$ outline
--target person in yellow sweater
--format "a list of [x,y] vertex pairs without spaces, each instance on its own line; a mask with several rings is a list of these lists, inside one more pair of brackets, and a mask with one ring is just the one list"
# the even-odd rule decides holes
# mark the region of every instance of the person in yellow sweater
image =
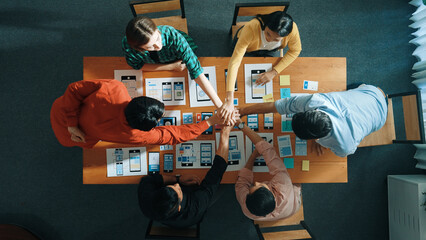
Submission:
[[302,50],[299,32],[296,24],[290,16],[284,12],[278,11],[267,15],[258,15],[237,31],[234,39],[235,47],[228,66],[226,89],[226,97],[224,105],[220,110],[220,114],[229,120],[228,115],[234,114],[234,107],[233,103],[234,97],[234,88],[237,75],[238,69],[244,56],[268,57],[273,56],[273,53],[288,46],[288,50],[282,58],[270,71],[261,73],[255,84],[263,85],[270,81],[294,61],[298,56]]

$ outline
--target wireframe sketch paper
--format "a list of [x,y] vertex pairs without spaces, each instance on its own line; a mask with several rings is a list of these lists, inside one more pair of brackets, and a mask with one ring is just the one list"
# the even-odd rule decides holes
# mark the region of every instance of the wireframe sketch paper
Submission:
[[[191,79],[188,72],[188,79],[190,103],[190,107],[214,106],[213,102],[211,101],[209,97],[194,80]],[[216,70],[215,66],[211,66],[209,67],[203,67],[204,71],[203,73],[210,82],[216,93],[217,91],[216,74]]]
[[[257,157],[254,163],[253,172],[269,172],[269,170],[264,159],[262,155],[258,157]],[[253,151],[254,151],[255,147],[251,140],[246,135],[246,155],[247,159],[249,158]],[[258,133],[258,135],[262,137],[264,140],[273,144],[273,133]]]
[[107,177],[133,176],[138,175],[147,175],[147,153],[145,147],[134,147],[130,148],[116,148],[106,149],[107,165]]
[[185,169],[206,168],[210,168],[213,162],[215,154],[215,140],[199,140],[201,141],[195,140],[197,141],[190,141],[176,145],[176,169]]
[[[243,168],[246,162],[245,154],[244,141],[244,136],[242,131],[232,131],[230,132],[229,141],[228,166],[226,171],[237,171]],[[220,137],[221,135],[217,131],[216,136],[216,141],[217,149],[219,146]]]
[[291,140],[290,135],[282,135],[284,136],[279,136],[277,137],[279,149],[280,157],[284,157],[291,156],[293,155],[292,150],[291,144]]
[[273,64],[269,63],[265,64],[244,64],[244,71],[245,93],[246,103],[263,103],[263,96],[269,94],[273,94],[272,81],[269,82],[262,86],[260,85],[256,85],[255,83],[259,75],[272,69],[272,65]]
[[307,140],[305,140],[301,139],[296,136],[295,147],[295,156],[307,156]]
[[172,78],[146,78],[145,80],[146,96],[151,97],[163,102],[166,106],[181,105],[186,105],[185,88],[185,77],[174,77]]
[[122,82],[126,87],[129,94],[131,98],[132,98],[144,95],[143,94],[142,71],[140,70],[114,70],[114,79],[115,79]]

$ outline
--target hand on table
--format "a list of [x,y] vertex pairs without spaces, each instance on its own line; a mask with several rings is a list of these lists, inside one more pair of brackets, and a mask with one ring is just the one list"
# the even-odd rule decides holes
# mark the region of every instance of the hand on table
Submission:
[[324,153],[324,151],[326,148],[317,143],[315,140],[312,140],[311,143],[311,152],[315,151],[319,157],[320,156]]
[[186,65],[181,61],[183,60],[179,60],[172,63],[172,70],[175,71],[179,72],[184,70],[186,69]]
[[186,175],[182,175],[179,180],[179,183],[186,186],[195,185],[199,185],[200,183],[201,182],[199,177],[195,175],[189,174],[184,174]]
[[68,127],[68,130],[71,135],[71,140],[75,142],[81,142],[85,143],[86,142],[85,138],[85,134],[77,127]]
[[273,80],[273,79],[278,73],[273,69],[267,72],[263,72],[265,73],[260,74],[255,83],[256,85],[260,85],[262,86],[269,82]]

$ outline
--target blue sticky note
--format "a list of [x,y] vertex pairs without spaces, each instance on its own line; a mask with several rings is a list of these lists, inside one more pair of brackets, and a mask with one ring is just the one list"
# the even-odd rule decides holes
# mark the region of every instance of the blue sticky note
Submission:
[[294,168],[294,158],[284,158],[284,163],[287,169],[290,169]]
[[281,88],[280,91],[280,95],[281,99],[285,98],[289,98],[291,93],[290,92],[290,88]]
[[237,106],[238,106],[238,98],[234,98],[234,105]]

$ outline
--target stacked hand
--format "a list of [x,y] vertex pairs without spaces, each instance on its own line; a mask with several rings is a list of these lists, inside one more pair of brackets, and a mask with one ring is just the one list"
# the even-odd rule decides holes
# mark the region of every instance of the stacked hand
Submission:
[[233,103],[230,101],[226,101],[225,99],[225,102],[218,111],[219,116],[221,117],[224,122],[225,125],[229,126],[233,126],[240,117],[239,111],[236,108],[235,110]]

